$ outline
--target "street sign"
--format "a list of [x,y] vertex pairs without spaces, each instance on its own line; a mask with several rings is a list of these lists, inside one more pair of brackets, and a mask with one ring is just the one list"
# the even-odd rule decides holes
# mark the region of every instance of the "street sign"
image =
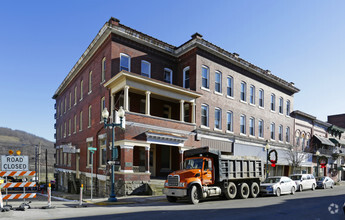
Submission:
[[88,150],[93,151],[97,151],[97,148],[92,147],[88,147]]
[[12,155],[8,156],[2,155],[1,158],[1,171],[27,171],[29,167],[28,156],[14,156]]

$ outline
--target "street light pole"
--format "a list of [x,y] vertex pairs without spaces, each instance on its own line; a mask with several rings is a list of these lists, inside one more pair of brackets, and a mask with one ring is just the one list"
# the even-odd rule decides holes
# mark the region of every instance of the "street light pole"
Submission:
[[319,174],[319,158],[320,152],[317,150],[315,154],[316,154],[317,158],[317,166],[316,175],[318,178]]
[[265,144],[266,154],[266,180],[268,176],[268,162],[269,152],[270,146],[268,140],[266,140],[266,146]]
[[114,145],[115,139],[115,127],[122,127],[123,122],[123,118],[125,114],[125,112],[121,106],[118,112],[118,114],[120,118],[120,123],[107,123],[107,122],[109,115],[107,108],[104,108],[103,112],[102,110],[102,116],[104,120],[104,127],[112,127],[112,160],[110,164],[111,164],[111,192],[108,201],[111,202],[116,202],[117,200],[115,193],[115,160],[117,156],[117,148],[116,150]]

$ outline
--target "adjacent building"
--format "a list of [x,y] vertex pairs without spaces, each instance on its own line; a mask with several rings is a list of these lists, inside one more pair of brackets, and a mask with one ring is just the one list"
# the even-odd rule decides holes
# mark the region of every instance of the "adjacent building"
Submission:
[[[299,91],[294,85],[274,75],[268,70],[264,70],[239,57],[237,53],[231,53],[203,39],[201,34],[196,33],[185,43],[178,47],[166,43],[121,24],[118,19],[112,18],[105,24],[58,88],[53,97],[56,101],[56,172],[57,184],[60,190],[75,192],[82,182],[85,188],[90,189],[92,168],[95,192],[101,195],[109,194],[109,178],[110,168],[106,161],[111,160],[111,146],[112,138],[111,129],[105,129],[101,113],[105,107],[110,110],[111,120],[115,120],[115,112],[122,106],[125,111],[125,129],[115,128],[115,145],[119,152],[115,175],[117,195],[122,195],[140,192],[145,189],[145,184],[153,178],[165,177],[170,172],[181,168],[185,150],[205,146],[216,148],[228,154],[260,157],[266,162],[266,146],[277,150],[280,156],[276,167],[269,170],[271,175],[287,175],[290,171],[290,165],[286,155],[294,145],[295,119],[289,115],[293,110],[294,94]],[[94,155],[89,150],[90,146],[97,149]]]

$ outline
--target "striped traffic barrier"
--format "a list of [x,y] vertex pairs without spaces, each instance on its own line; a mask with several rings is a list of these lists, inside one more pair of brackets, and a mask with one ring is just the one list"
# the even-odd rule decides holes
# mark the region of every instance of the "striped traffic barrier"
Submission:
[[18,176],[34,176],[36,172],[34,171],[0,171],[0,177],[13,176],[11,177]]
[[44,209],[51,209],[56,207],[51,206],[51,184],[50,182],[47,188],[47,193],[48,201],[48,205],[41,208]]
[[2,197],[3,200],[20,199],[35,198],[36,198],[36,193],[24,193],[22,194],[10,194],[3,196]]
[[36,185],[36,183],[34,182],[20,182],[18,183],[6,183],[0,184],[0,187],[3,188],[8,188],[23,187],[35,187]]

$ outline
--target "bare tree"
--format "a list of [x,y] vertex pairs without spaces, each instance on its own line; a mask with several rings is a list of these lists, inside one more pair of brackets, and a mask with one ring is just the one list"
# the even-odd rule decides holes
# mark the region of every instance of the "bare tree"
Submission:
[[297,147],[293,147],[291,146],[288,151],[288,158],[287,158],[292,168],[292,174],[294,174],[296,168],[300,167],[302,162],[304,161],[306,156],[304,152],[299,150],[297,150]]

